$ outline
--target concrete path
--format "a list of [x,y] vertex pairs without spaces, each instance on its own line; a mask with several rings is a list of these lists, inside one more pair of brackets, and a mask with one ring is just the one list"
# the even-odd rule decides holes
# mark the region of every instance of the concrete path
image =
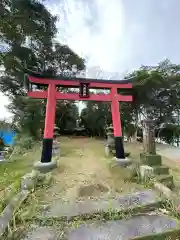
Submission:
[[180,164],[180,147],[175,147],[168,145],[162,144],[158,144],[156,145],[157,153],[164,157],[177,162],[178,160]]

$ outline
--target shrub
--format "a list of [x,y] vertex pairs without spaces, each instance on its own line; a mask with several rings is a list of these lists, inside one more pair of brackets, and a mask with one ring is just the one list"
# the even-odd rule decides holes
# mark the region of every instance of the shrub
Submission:
[[35,143],[35,141],[33,137],[26,135],[17,135],[14,140],[15,140],[15,142],[14,149],[16,153],[19,152],[17,153],[22,153],[26,151],[24,150],[27,150],[32,149]]

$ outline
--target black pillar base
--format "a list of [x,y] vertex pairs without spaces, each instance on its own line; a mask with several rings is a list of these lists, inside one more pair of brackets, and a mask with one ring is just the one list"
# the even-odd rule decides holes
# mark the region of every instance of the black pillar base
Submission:
[[52,155],[52,151],[53,139],[43,139],[43,145],[42,150],[41,163],[47,163],[51,162]]
[[119,159],[125,159],[124,147],[123,142],[123,137],[115,137],[115,144],[116,158]]

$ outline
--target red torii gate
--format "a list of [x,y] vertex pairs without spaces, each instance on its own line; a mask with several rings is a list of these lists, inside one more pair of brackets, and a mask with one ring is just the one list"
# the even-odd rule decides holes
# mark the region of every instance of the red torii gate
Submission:
[[[71,78],[60,76],[55,77],[51,76],[44,75],[26,70],[26,72],[28,75],[28,96],[33,98],[40,99],[47,99],[46,109],[45,124],[43,143],[41,162],[39,165],[48,167],[51,169],[55,167],[55,163],[51,163],[52,153],[52,149],[54,129],[56,106],[56,100],[67,100],[96,101],[111,102],[112,120],[114,131],[115,142],[116,158],[119,159],[123,159],[125,158],[123,142],[122,135],[122,130],[120,117],[119,102],[126,101],[132,101],[132,96],[123,95],[117,94],[117,89],[129,89],[133,87],[129,80],[115,81],[117,80],[105,80],[82,78]],[[79,88],[79,93],[63,93],[57,90],[57,87]],[[90,93],[88,89],[110,89],[110,94],[100,94]],[[33,91],[32,85],[41,86],[48,86],[47,90],[39,91],[37,90]]]

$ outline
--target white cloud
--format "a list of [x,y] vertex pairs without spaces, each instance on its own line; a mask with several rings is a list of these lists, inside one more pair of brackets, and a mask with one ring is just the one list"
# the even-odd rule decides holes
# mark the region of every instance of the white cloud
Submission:
[[[91,68],[94,66],[98,66],[103,70],[107,72],[119,72],[121,73],[126,70],[123,65],[123,61],[129,53],[124,47],[123,38],[124,27],[123,20],[123,8],[121,0],[103,1],[105,0],[88,1],[78,0],[80,1],[71,0],[67,0],[62,3],[58,3],[58,1],[53,4],[46,4],[52,13],[59,16],[59,21],[57,25],[59,30],[57,39],[61,42],[66,43],[75,51],[80,55],[88,59],[87,66]],[[116,66],[117,58],[121,59],[119,68]],[[121,54],[118,56],[119,52]]]
[[[7,97],[2,93],[0,91],[0,119],[3,120],[1,119],[5,119],[9,118],[8,119],[12,117],[12,114],[8,111],[6,107],[9,103],[9,101],[8,97]],[[4,69],[2,66],[0,69],[0,76],[2,76]]]
[[11,118],[12,116],[12,114],[6,109],[6,105],[10,104],[9,103],[9,101],[8,97],[4,96],[0,91],[0,119],[4,119]]

